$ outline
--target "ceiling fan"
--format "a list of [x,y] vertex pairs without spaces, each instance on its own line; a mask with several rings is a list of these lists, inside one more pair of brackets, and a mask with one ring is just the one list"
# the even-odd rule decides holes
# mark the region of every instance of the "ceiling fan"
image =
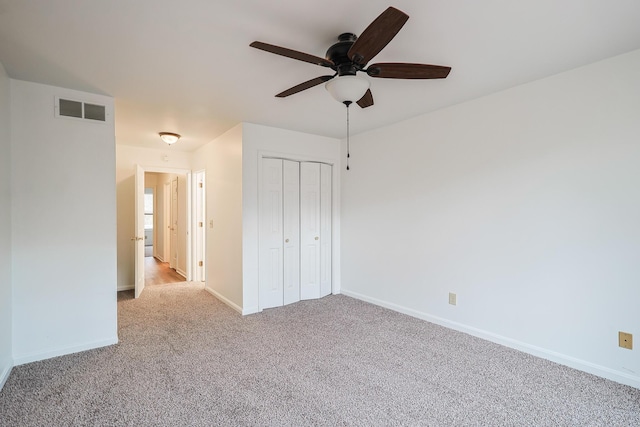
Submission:
[[368,80],[355,76],[359,72],[365,72],[368,76],[376,78],[407,79],[433,79],[446,78],[452,68],[445,66],[409,63],[377,63],[366,66],[395,36],[410,17],[396,8],[389,7],[370,24],[359,37],[351,33],[343,33],[338,37],[338,41],[327,50],[325,58],[262,42],[254,41],[250,46],[261,50],[332,69],[336,74],[317,77],[292,87],[276,95],[276,97],[286,97],[316,86],[322,83],[326,83],[327,90],[338,100],[348,105],[355,101],[361,108],[371,107],[374,103]]

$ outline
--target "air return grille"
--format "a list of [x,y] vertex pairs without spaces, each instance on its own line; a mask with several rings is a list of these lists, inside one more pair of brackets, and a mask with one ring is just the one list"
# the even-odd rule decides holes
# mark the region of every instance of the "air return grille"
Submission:
[[106,121],[106,107],[103,105],[91,104],[73,100],[58,98],[57,101],[57,115],[59,116],[70,117],[89,120],[104,122]]

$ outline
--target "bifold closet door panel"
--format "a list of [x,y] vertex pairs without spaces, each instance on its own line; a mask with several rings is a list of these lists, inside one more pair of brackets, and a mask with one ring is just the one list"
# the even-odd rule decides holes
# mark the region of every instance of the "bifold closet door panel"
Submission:
[[331,294],[332,286],[332,265],[331,261],[332,257],[332,166],[325,164],[321,164],[320,167],[320,254],[320,296],[322,297]]
[[301,162],[300,167],[300,237],[301,241],[300,248],[301,252],[300,275],[300,299],[315,299],[320,297],[320,199],[320,163]]
[[259,236],[260,240],[259,249],[259,285],[260,291],[259,300],[261,309],[283,305],[283,186],[283,160],[277,159],[262,159],[262,185],[259,204],[260,228]]
[[304,299],[316,299],[331,293],[332,279],[331,275],[332,231],[332,166],[324,164],[265,158],[262,162],[262,171],[259,201],[259,252],[259,271],[260,309],[280,306]]
[[300,162],[283,160],[283,188],[284,192],[283,207],[284,218],[283,219],[284,243],[284,275],[283,279],[284,291],[284,305],[300,301]]

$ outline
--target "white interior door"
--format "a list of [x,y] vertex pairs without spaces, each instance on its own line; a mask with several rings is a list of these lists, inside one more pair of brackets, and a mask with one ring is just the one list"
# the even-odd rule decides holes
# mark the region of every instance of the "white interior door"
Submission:
[[332,166],[325,164],[321,164],[320,167],[320,251],[320,296],[322,297],[330,294],[332,289],[332,266],[331,262],[332,248]]
[[164,182],[163,203],[163,207],[162,205],[163,213],[163,239],[162,262],[169,262],[170,258],[170,239],[171,219],[170,215],[171,211],[171,205],[170,201],[171,197],[171,186],[170,182]]
[[170,244],[170,268],[176,269],[178,265],[178,243],[177,239],[178,235],[178,179],[176,176],[171,182],[171,209]]
[[283,160],[277,159],[263,159],[262,166],[262,186],[260,191],[259,208],[260,221],[259,226],[260,251],[259,256],[259,304],[261,309],[279,306],[283,305]]
[[284,289],[283,300],[284,305],[300,301],[300,196],[300,162],[283,160],[283,228],[284,244],[283,287]]
[[320,238],[321,233],[320,226],[320,163],[301,162],[300,167],[300,222],[301,238],[300,275],[300,294],[302,300],[320,298],[320,261],[321,257]]
[[136,165],[135,182],[135,195],[134,212],[135,218],[134,222],[135,234],[132,238],[135,246],[134,253],[135,251],[135,285],[135,298],[139,297],[143,290],[145,285],[144,274],[144,213],[144,170],[140,165]]

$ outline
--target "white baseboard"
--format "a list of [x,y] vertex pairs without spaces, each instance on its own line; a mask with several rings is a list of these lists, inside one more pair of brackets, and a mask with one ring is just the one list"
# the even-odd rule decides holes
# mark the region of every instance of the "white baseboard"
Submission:
[[187,275],[185,274],[187,273],[182,270],[177,268],[174,270],[186,280]]
[[122,291],[131,290],[135,289],[135,285],[131,284],[131,285],[118,286],[117,291],[118,292]]
[[205,285],[204,289],[222,302],[230,307],[234,310],[241,314],[244,314],[242,308],[225,297],[220,294],[216,291],[206,286]]
[[41,352],[39,352],[14,356],[14,365],[16,366],[42,360],[65,355],[94,349],[119,343],[117,336],[113,338],[91,342],[74,346],[62,347]]
[[399,305],[381,300],[358,293],[342,289],[342,294],[424,320],[502,345],[582,371],[626,385],[640,389],[640,377],[569,356],[509,338],[483,330],[435,316]]
[[0,389],[1,391],[10,375],[10,374],[13,367],[11,363],[7,363],[7,364],[4,368],[0,374]]

